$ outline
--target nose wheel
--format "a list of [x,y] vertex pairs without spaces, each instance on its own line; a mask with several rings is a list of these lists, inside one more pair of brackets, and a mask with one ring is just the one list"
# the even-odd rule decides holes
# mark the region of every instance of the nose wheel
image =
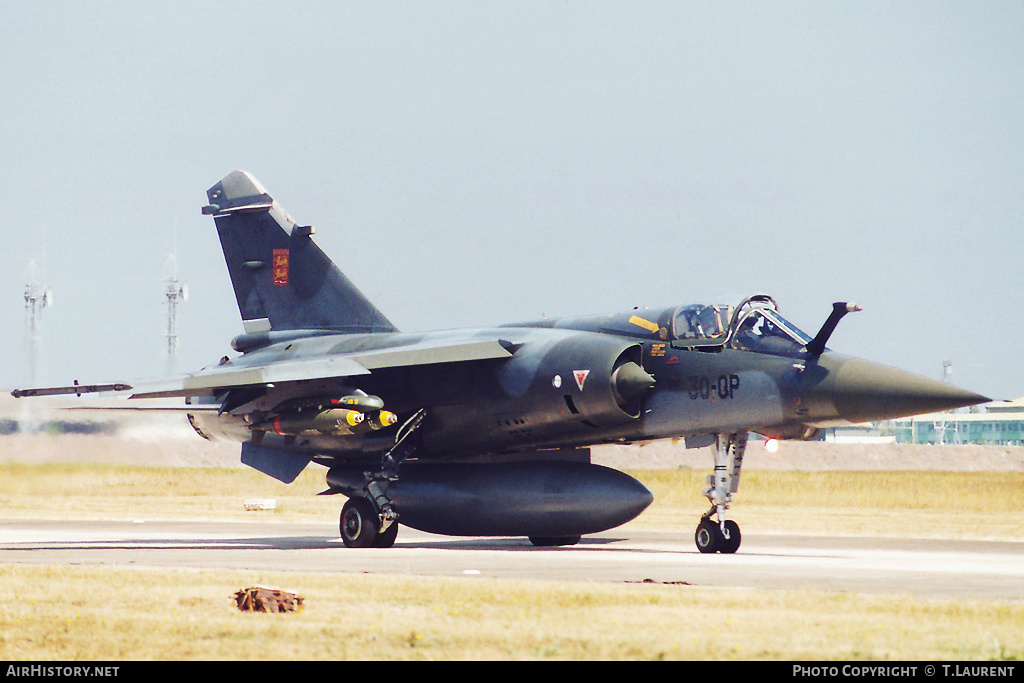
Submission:
[[737,551],[741,542],[741,534],[738,524],[732,520],[726,520],[724,524],[720,524],[708,518],[702,518],[695,532],[695,543],[700,553],[716,553],[731,554]]

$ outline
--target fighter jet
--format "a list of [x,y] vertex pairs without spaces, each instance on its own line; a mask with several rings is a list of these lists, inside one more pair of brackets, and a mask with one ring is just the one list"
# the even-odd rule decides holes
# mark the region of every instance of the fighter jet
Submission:
[[204,213],[215,221],[245,331],[230,343],[236,354],[197,372],[149,384],[116,383],[15,390],[15,397],[125,390],[133,398],[183,398],[188,419],[200,437],[241,443],[241,462],[284,482],[291,482],[312,462],[326,467],[327,493],[346,496],[338,528],[347,547],[391,547],[400,525],[452,536],[526,536],[537,546],[568,545],[636,518],[653,500],[649,490],[629,475],[590,462],[591,447],[679,438],[687,448],[711,447],[714,469],[703,492],[710,505],[698,522],[693,538],[701,553],[735,553],[740,545],[740,528],[727,514],[737,492],[749,433],[775,439],[814,439],[824,428],[947,410],[990,400],[932,379],[830,351],[825,344],[842,317],[860,307],[837,302],[821,329],[812,337],[784,318],[770,295],[753,295],[735,306],[694,304],[431,333],[402,333],[374,306],[315,244],[313,226],[297,224],[249,173],[234,170],[208,190]]

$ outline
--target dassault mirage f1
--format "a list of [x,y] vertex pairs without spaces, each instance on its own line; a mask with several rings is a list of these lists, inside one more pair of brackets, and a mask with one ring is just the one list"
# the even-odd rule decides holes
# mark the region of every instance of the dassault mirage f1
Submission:
[[326,466],[327,492],[347,497],[340,516],[340,535],[348,547],[388,547],[394,544],[399,525],[454,536],[526,536],[536,545],[566,545],[633,519],[653,501],[643,484],[619,471],[590,463],[590,447],[603,444],[639,443],[668,438],[683,439],[687,448],[711,446],[715,466],[703,494],[711,504],[696,526],[695,541],[700,552],[735,553],[740,545],[740,529],[727,513],[737,491],[749,433],[777,439],[813,439],[822,428],[952,409],[989,400],[935,380],[830,351],[825,345],[840,319],[858,306],[838,302],[819,331],[812,337],[781,316],[771,296],[753,295],[735,306],[695,304],[432,333],[403,334],[372,304],[313,242],[314,227],[297,224],[250,174],[234,170],[211,188],[203,212],[214,218],[245,331],[231,342],[236,355],[200,371],[148,385],[104,384],[16,390],[15,397],[103,391],[131,391],[129,398],[183,398],[190,423],[203,438],[240,442],[242,463],[289,483],[311,462]]

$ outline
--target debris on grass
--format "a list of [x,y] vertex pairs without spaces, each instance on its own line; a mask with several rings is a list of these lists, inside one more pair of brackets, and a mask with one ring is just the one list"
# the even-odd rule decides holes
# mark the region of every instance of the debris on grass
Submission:
[[278,613],[283,612],[302,611],[304,599],[294,593],[275,588],[258,586],[238,590],[233,596],[240,611],[264,612]]

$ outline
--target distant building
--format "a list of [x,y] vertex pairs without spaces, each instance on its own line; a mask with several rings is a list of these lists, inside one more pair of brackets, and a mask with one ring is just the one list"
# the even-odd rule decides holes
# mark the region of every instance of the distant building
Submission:
[[999,414],[1010,413],[1024,414],[1024,397],[1011,401],[1000,401],[989,403],[984,406],[986,412]]
[[1011,401],[993,402],[967,412],[936,413],[849,427],[826,430],[825,440],[835,442],[941,444],[1024,445],[1024,398]]
[[891,431],[878,424],[866,424],[846,427],[828,428],[816,439],[831,443],[865,443],[880,444],[895,443],[895,438]]

